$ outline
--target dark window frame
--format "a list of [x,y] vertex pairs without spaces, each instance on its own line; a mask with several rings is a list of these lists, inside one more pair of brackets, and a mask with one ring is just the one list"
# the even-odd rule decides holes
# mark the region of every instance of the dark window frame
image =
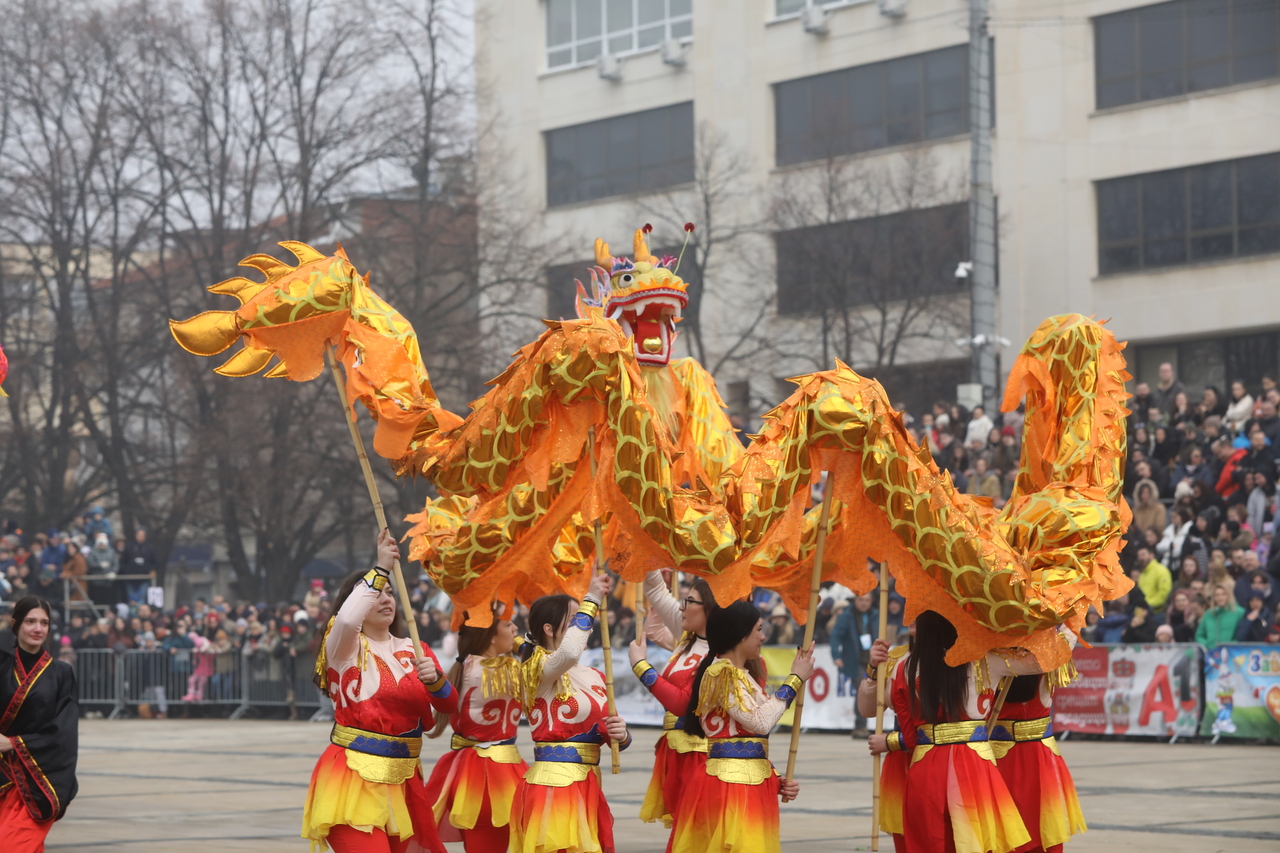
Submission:
[[[968,201],[963,201],[837,222],[812,225],[775,232],[777,313],[781,316],[805,317],[885,305],[904,300],[943,297],[959,293],[953,271],[957,262],[969,256]],[[917,262],[933,270],[932,275],[909,266]],[[894,276],[905,274],[909,280],[894,280]]]
[[[1175,0],[1169,2],[1134,8],[1093,18],[1094,41],[1095,109],[1102,110],[1210,91],[1240,84],[1280,79],[1280,0]],[[1264,51],[1237,49],[1249,24],[1240,15],[1250,12],[1265,15],[1269,11],[1273,12],[1272,50]],[[1206,40],[1205,14],[1226,13],[1225,29],[1226,52],[1196,56],[1195,37]],[[1243,61],[1269,55],[1273,56],[1273,71],[1252,77],[1247,69],[1242,70]],[[1179,43],[1175,46],[1164,43],[1158,44],[1143,37],[1153,35],[1161,25],[1179,30]],[[1177,64],[1143,68],[1145,63],[1153,63],[1161,50],[1178,52]],[[1126,73],[1106,74],[1106,66],[1116,63],[1123,64],[1126,59],[1131,63]],[[1127,56],[1108,54],[1103,43],[1116,40],[1115,50],[1127,51]],[[1177,72],[1176,90],[1160,91],[1159,86],[1171,86],[1174,82],[1173,72]],[[1265,8],[1269,2],[1275,9]],[[1122,47],[1119,42],[1131,41]]]
[[[1280,187],[1280,152],[1110,179],[1095,182],[1099,275],[1111,275],[1280,253],[1280,201],[1276,202],[1270,217],[1251,221],[1242,216],[1241,170],[1256,167],[1266,169],[1269,160]],[[1207,205],[1196,203],[1197,180],[1217,170],[1228,171],[1230,224],[1203,224]],[[1147,207],[1159,201],[1158,187],[1180,185],[1181,209],[1170,209],[1160,205],[1159,214],[1168,222],[1181,219],[1181,229],[1168,234],[1158,219],[1147,215]],[[1116,209],[1127,201],[1135,207],[1130,220],[1126,211]],[[1224,237],[1230,237],[1230,251],[1224,251]],[[1109,229],[1129,229],[1121,237]]]
[[[552,208],[691,183],[695,177],[694,107],[692,100],[656,108],[544,131],[544,143],[547,207]],[[668,145],[667,156],[656,160],[658,144]],[[628,126],[636,130],[629,138],[623,132]],[[597,167],[591,171],[584,170],[584,165],[593,162]]]
[[[775,166],[784,167],[900,146],[923,143],[965,135],[969,132],[969,61],[967,42],[934,50],[774,83]],[[890,74],[909,71],[915,75],[914,108],[908,113],[894,114],[892,107],[903,102],[891,89]],[[960,76],[934,79],[935,87],[930,89],[930,64],[955,61]],[[953,87],[959,99],[936,109],[934,103],[946,87]],[[994,40],[991,45],[992,128],[995,124]],[[857,113],[873,105],[878,114],[875,121],[858,120]],[[821,110],[813,105],[818,96],[834,93]],[[791,126],[802,119],[807,127]],[[876,80],[873,88],[866,85],[873,76]]]

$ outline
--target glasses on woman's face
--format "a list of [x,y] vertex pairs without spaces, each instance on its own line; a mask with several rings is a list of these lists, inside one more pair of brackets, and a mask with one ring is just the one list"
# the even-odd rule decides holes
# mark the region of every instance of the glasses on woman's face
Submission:
[[686,597],[681,602],[681,610],[686,609],[690,605],[696,605],[700,606],[704,603],[700,600],[692,597]]

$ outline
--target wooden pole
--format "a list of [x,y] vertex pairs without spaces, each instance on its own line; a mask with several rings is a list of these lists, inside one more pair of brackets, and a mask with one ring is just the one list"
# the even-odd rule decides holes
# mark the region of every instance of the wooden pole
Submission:
[[1003,676],[999,683],[996,696],[986,721],[986,728],[989,737],[995,724],[1004,705],[1013,682],[1013,676]]
[[[334,349],[331,344],[326,350],[326,356],[334,382],[344,409],[344,413],[370,496],[379,530],[389,529],[375,478],[357,425],[355,413],[348,399],[342,376],[338,369]],[[413,645],[415,658],[422,658],[421,643],[417,623],[412,610],[409,591],[405,583],[399,561],[395,560],[391,568],[399,596],[401,608],[405,618]]]
[[[871,839],[871,851],[877,851],[880,833],[881,791],[881,755],[875,754],[873,761],[873,823]],[[888,631],[888,596],[889,598],[887,563],[880,563],[879,628],[878,637],[887,640],[886,635]],[[877,706],[875,734],[884,734],[884,713],[886,706],[886,685],[889,666],[887,662],[877,667]]]
[[[608,601],[606,596],[600,615],[601,639],[605,670],[607,708],[610,716],[617,716],[608,614]],[[606,571],[603,545],[601,520],[597,516],[593,526],[597,569],[602,573]],[[590,472],[594,481],[596,475],[597,467],[594,426],[589,431],[589,444]],[[612,774],[620,774],[620,753],[618,743],[611,741],[610,745],[612,757]]]
[[[826,534],[834,491],[832,474],[828,472],[825,486],[814,555],[808,615],[804,631],[802,647],[806,649],[812,645],[814,630],[817,616],[822,568],[824,559]],[[789,782],[793,780],[799,744],[804,700],[807,690],[803,685],[794,701],[790,745],[785,778]]]

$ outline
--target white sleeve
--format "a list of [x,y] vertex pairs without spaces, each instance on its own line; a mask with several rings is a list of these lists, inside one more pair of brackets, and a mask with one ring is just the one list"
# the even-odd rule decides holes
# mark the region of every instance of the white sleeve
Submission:
[[678,638],[682,633],[682,619],[679,602],[671,593],[667,585],[663,582],[661,572],[653,571],[646,574],[644,585],[644,590],[652,612],[656,612],[660,617],[673,638]]
[[362,580],[358,582],[338,612],[326,641],[326,653],[330,661],[341,661],[353,659],[358,651],[359,636],[364,621],[380,594]]
[[748,707],[740,707],[737,702],[730,702],[729,715],[741,726],[760,735],[767,735],[776,725],[787,709],[787,703],[775,695],[764,696],[754,691],[746,701]]
[[[544,665],[541,681],[542,686],[550,684],[578,663],[581,656],[586,649],[590,631],[571,625],[566,631],[557,650],[549,653]],[[598,618],[607,618],[602,611],[598,614]]]

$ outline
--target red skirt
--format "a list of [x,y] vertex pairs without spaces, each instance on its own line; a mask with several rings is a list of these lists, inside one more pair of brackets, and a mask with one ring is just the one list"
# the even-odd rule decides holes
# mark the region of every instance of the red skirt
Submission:
[[450,751],[438,760],[426,785],[426,794],[432,808],[441,841],[454,842],[463,840],[461,831],[509,825],[511,808],[518,787],[527,768],[526,763],[502,763],[483,756],[472,747]]
[[700,774],[686,776],[674,820],[674,827],[669,849],[674,853],[780,853],[780,835],[779,778],[775,772],[756,785],[727,782],[704,771]]
[[1013,745],[1005,756],[999,759],[998,768],[1020,812],[1031,838],[1026,850],[1050,849],[1063,844],[1073,835],[1081,833],[1087,829],[1072,777],[1052,738],[1044,740],[1020,742]]
[[707,754],[701,751],[679,752],[671,747],[665,734],[656,743],[654,769],[641,807],[640,818],[646,822],[662,821],[667,828],[671,828],[678,809],[681,794],[687,788],[689,779],[699,777],[705,774]]
[[1030,838],[1011,795],[993,760],[979,753],[975,746],[990,756],[990,744],[931,745],[911,765],[907,773],[903,819],[906,851],[912,853],[1011,853],[1029,842]]
[[412,838],[411,851],[447,852],[440,840],[420,769],[404,783],[396,785],[367,781],[348,766],[345,748],[330,744],[321,755],[314,768],[304,810],[302,836],[311,840],[312,850],[327,849],[327,836],[332,825],[346,825],[368,832],[375,828],[400,839]]
[[903,833],[903,819],[907,774],[910,762],[910,754],[903,751],[894,751],[884,754],[882,759],[880,793],[880,828],[884,831],[900,837]]
[[561,787],[531,783],[521,778],[510,812],[510,853],[552,853],[559,850],[568,853],[614,853],[612,816],[602,791],[597,771],[593,770],[584,779]]

